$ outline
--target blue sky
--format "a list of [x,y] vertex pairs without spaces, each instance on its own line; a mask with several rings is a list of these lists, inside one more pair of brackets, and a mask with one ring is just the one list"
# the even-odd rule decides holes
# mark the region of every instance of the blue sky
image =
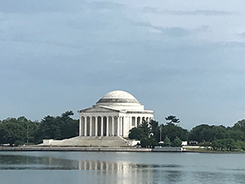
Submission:
[[154,110],[156,120],[163,123],[166,116],[172,114],[180,118],[182,127],[189,129],[201,123],[231,126],[240,119],[244,119],[245,109],[245,20],[245,1],[239,0],[232,1],[225,0],[221,1],[201,0],[180,2],[176,0],[167,1],[157,0],[153,1],[145,0],[140,1],[114,0],[104,1],[62,0],[25,0],[21,1],[5,0],[0,0],[0,83],[1,87],[0,104],[0,119],[25,115],[28,119],[40,121],[46,115],[58,116],[67,110],[71,110],[75,112],[74,118],[78,118],[77,110],[89,107],[105,94],[113,90],[125,90],[133,95],[148,109]]

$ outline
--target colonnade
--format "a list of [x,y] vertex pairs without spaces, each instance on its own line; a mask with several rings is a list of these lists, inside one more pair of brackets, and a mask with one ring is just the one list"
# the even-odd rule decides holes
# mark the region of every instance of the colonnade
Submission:
[[[79,136],[123,136],[124,134],[125,128],[130,129],[139,126],[144,120],[146,121],[150,121],[151,117],[134,116],[130,117],[120,116],[82,116],[80,117],[79,128]],[[125,126],[125,123],[129,123],[129,125]]]

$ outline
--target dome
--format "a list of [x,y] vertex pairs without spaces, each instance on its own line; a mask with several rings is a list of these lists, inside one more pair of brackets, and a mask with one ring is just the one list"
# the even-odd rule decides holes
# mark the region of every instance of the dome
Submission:
[[97,104],[104,103],[133,103],[140,104],[138,100],[132,95],[129,93],[124,91],[116,90],[117,91],[113,91],[106,94],[97,102]]

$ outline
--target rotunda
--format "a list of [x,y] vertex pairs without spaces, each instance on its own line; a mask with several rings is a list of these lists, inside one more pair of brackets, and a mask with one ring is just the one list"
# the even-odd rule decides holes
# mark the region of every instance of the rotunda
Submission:
[[127,138],[129,133],[129,130],[140,125],[144,120],[149,121],[153,119],[153,110],[144,110],[144,106],[140,104],[140,103],[134,96],[127,92],[119,90],[115,90],[117,91],[112,91],[106,94],[98,100],[96,104],[89,108],[78,111],[79,115],[79,136],[119,136]]

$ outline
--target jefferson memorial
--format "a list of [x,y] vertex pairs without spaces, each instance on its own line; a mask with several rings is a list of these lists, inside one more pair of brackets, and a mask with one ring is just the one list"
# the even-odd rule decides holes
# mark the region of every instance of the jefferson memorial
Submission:
[[129,134],[129,130],[140,125],[144,121],[149,121],[153,119],[153,110],[144,110],[144,106],[132,95],[127,92],[116,90],[118,91],[113,91],[106,94],[94,105],[92,107],[84,109],[78,111],[79,115],[79,136],[67,139],[59,140],[47,139],[49,140],[43,140],[43,142],[40,146],[78,146],[101,147],[118,147],[131,146],[135,145],[137,141],[127,139]]
[[139,101],[132,95],[129,93],[124,91],[116,90],[117,91],[112,91],[106,94],[94,105],[92,107],[81,110],[78,111],[79,115],[79,136],[89,137],[96,136],[118,136],[122,137],[127,138],[129,133],[129,130],[140,125],[144,121],[149,121],[153,119],[153,110],[145,110],[143,105],[141,105]]

